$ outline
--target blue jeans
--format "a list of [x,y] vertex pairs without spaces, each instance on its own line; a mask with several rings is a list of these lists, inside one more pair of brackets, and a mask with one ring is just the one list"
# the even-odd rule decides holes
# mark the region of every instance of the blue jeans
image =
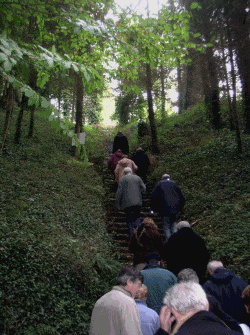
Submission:
[[129,239],[131,237],[134,226],[136,228],[139,226],[140,222],[140,214],[141,206],[137,205],[139,206],[132,206],[125,208],[126,218],[126,222],[128,230],[129,235]]
[[166,238],[166,242],[167,242],[170,236],[176,232],[177,232],[177,226],[176,215],[172,215],[168,216],[162,216],[162,220],[164,233]]

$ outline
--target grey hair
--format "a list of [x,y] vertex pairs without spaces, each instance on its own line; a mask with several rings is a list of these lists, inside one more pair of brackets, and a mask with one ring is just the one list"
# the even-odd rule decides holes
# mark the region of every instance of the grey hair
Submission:
[[207,265],[207,270],[209,270],[213,273],[214,273],[216,269],[221,268],[223,268],[224,267],[222,262],[221,261],[213,260],[214,261],[210,261]]
[[190,268],[187,268],[180,271],[177,276],[178,282],[194,282],[199,283],[199,279],[197,274],[194,270]]
[[164,178],[170,178],[170,175],[168,174],[163,174],[162,176],[162,180]]
[[131,174],[132,173],[132,169],[129,167],[125,167],[124,170],[124,175]]
[[207,297],[205,292],[200,284],[192,282],[182,282],[176,284],[169,289],[164,298],[163,303],[170,308],[174,308],[180,315],[185,315],[192,311],[206,310],[208,303]]
[[120,271],[118,274],[117,280],[117,284],[120,285],[125,286],[127,285],[127,281],[129,280],[133,282],[135,282],[138,280],[140,280],[143,284],[144,279],[143,275],[135,268],[131,266],[124,266]]
[[191,226],[189,222],[187,221],[179,221],[181,222],[177,223],[177,229],[180,229],[186,227],[191,228]]

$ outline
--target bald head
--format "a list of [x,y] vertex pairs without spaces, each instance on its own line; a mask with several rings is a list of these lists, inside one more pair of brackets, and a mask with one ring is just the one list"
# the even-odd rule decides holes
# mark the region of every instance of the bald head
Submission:
[[187,228],[191,228],[191,227],[188,221],[180,221],[177,225],[177,229],[179,230],[185,227]]
[[124,167],[124,175],[131,174],[132,173],[132,169],[130,167],[126,167],[125,169]]
[[222,262],[221,261],[213,260],[214,261],[210,261],[207,265],[207,269],[210,275],[212,275],[218,268],[222,268],[224,267]]

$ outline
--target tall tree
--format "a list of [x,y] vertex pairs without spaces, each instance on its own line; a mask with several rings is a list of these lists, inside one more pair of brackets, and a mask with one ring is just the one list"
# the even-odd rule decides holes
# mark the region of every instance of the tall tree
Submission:
[[[151,132],[151,142],[153,152],[159,152],[154,116],[152,89],[152,71],[162,65],[170,67],[177,63],[178,58],[184,63],[187,46],[192,47],[188,42],[189,38],[189,18],[186,12],[179,13],[178,15],[172,14],[166,6],[159,14],[157,18],[145,18],[133,14],[123,13],[120,20],[117,25],[119,39],[128,43],[120,43],[116,48],[118,54],[119,70],[118,76],[129,82],[138,78],[138,73],[136,70],[139,64],[145,64],[145,79],[148,102],[148,109]],[[139,87],[135,85],[125,85],[127,89],[134,89],[138,95],[141,91]],[[126,47],[126,53],[123,52]]]

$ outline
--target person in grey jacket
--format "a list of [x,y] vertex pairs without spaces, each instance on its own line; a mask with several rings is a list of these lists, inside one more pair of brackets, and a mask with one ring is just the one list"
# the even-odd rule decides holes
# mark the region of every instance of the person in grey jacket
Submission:
[[124,210],[126,214],[126,222],[128,230],[129,238],[130,238],[133,230],[133,226],[138,227],[140,223],[140,212],[142,204],[142,194],[146,192],[146,187],[142,180],[139,176],[132,174],[131,168],[127,167],[124,170],[124,176],[120,180],[116,194],[116,198],[115,203],[118,210]]

